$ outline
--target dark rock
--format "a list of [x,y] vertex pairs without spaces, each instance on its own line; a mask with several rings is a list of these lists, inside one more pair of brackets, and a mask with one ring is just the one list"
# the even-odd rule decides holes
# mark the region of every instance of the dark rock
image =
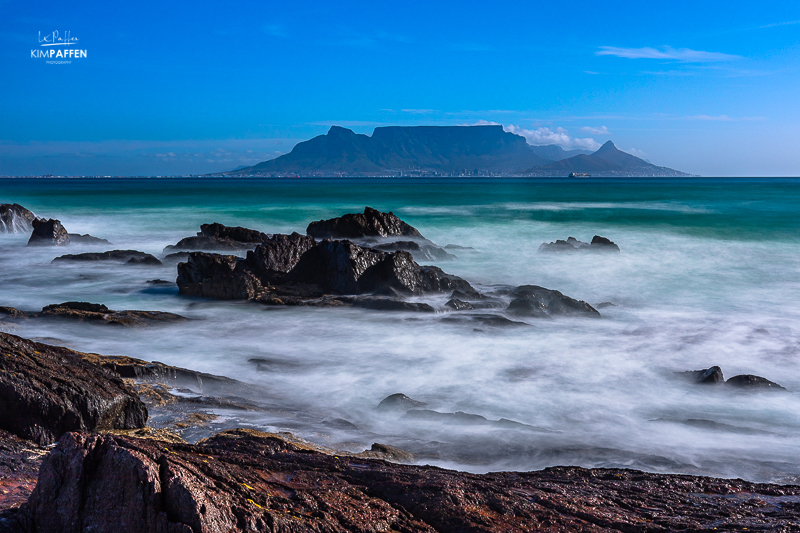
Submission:
[[113,250],[104,252],[92,252],[76,254],[66,254],[55,258],[52,262],[69,261],[112,261],[130,264],[148,264],[161,265],[162,263],[152,255],[136,250]]
[[60,309],[89,312],[94,313],[104,313],[109,312],[109,308],[102,304],[97,304],[86,302],[71,301],[58,304],[53,304],[46,306],[42,309],[42,314],[54,314]]
[[600,314],[590,305],[584,301],[579,301],[564,295],[558,291],[547,289],[539,286],[525,285],[512,290],[508,293],[513,299],[507,309],[509,313],[520,316],[525,316],[537,318],[545,318],[564,315],[584,316],[595,318],[600,318]]
[[500,315],[488,314],[475,314],[469,315],[449,316],[441,319],[442,323],[460,324],[471,323],[482,326],[497,328],[531,327],[526,322],[514,321]]
[[69,349],[32,342],[10,334],[0,333],[0,428],[42,445],[54,442],[68,431],[92,431],[104,429],[129,429],[143,427],[147,419],[147,409],[135,393],[119,378],[104,370],[82,360],[77,353]]
[[600,303],[595,305],[594,307],[598,309],[601,309],[609,307],[617,307],[617,304],[616,304],[609,302],[602,302]]
[[112,244],[108,240],[100,238],[95,237],[88,234],[79,234],[69,233],[70,240],[70,244],[102,245],[108,245]]
[[773,391],[786,391],[786,389],[778,384],[759,376],[751,375],[737,375],[725,381],[725,385],[741,389],[756,391],[762,391],[766,390]]
[[435,309],[427,303],[411,302],[383,297],[340,297],[336,299],[354,307],[383,311],[403,311],[420,312],[435,313]]
[[25,503],[36,484],[39,469],[47,450],[31,441],[25,440],[0,429],[0,532],[2,532],[2,512]]
[[189,296],[198,296],[219,299],[254,299],[264,291],[257,277],[247,269],[245,263],[235,256],[231,255],[223,255],[200,252],[191,252],[187,262],[177,264],[178,274],[176,282],[180,293]]
[[230,227],[217,223],[210,224],[201,224],[201,230],[198,235],[220,239],[227,239],[243,243],[261,243],[269,239],[269,235],[259,231],[242,227]]
[[153,279],[155,280],[150,280],[146,281],[147,284],[152,285],[175,285],[175,283],[174,282],[161,279]]
[[485,298],[479,293],[477,291],[468,293],[458,290],[454,290],[451,294],[450,298],[464,301],[468,301],[472,302],[478,300]]
[[[36,488],[19,515],[29,531],[55,533],[81,531],[112,533],[239,531],[357,531],[361,532],[508,531],[691,531],[792,530],[800,515],[797,504],[800,487],[751,483],[741,480],[649,473],[631,470],[555,467],[536,472],[498,472],[479,475],[426,466],[396,464],[370,458],[325,454],[279,435],[232,429],[191,445],[113,435],[66,434],[44,462]],[[378,444],[375,453],[395,453],[391,447]]]
[[188,260],[189,252],[175,252],[166,255],[162,258],[162,262],[171,262],[169,263],[178,262],[184,262]]
[[160,323],[180,322],[187,320],[183,316],[167,312],[130,310],[116,311],[108,309],[106,305],[83,302],[66,302],[45,306],[40,313],[29,313],[28,316],[32,318],[57,317],[107,325],[119,325],[131,327],[136,326],[145,326]]
[[717,384],[725,382],[721,368],[718,366],[713,366],[709,368],[704,370],[697,378],[697,383],[706,384]]
[[247,252],[247,262],[256,274],[263,279],[274,281],[283,279],[298,263],[303,255],[317,245],[313,237],[304,236],[295,232],[290,235],[276,234],[265,240],[252,251]]
[[578,240],[573,237],[569,237],[566,241],[562,240],[557,240],[554,242],[541,244],[539,248],[539,252],[573,252],[577,251],[602,252],[620,252],[619,247],[615,243],[608,239],[600,236],[595,235],[590,243],[586,243]]
[[34,214],[29,210],[20,205],[16,204],[0,204],[0,234],[5,233],[26,233],[32,231],[33,227],[33,221],[37,219]]
[[13,307],[5,306],[0,306],[0,315],[4,315],[10,318],[26,318],[30,316],[30,313],[25,311],[20,310]]
[[457,311],[466,310],[473,310],[474,306],[469,302],[465,302],[461,300],[453,298],[448,301],[445,305],[450,308]]
[[414,241],[393,241],[395,242],[384,243],[373,246],[374,249],[388,252],[401,251],[406,251],[412,254],[416,261],[427,261],[450,260],[458,259],[455,255],[449,253],[437,246],[424,244],[422,245]]
[[427,403],[415,400],[401,393],[397,393],[389,396],[384,399],[378,404],[377,409],[387,411],[406,411],[410,409],[417,409],[428,406]]
[[326,220],[322,220],[310,223],[307,229],[307,235],[319,239],[331,238],[336,239],[346,239],[366,237],[386,237],[395,236],[422,237],[419,231],[401,220],[392,213],[384,213],[366,206],[364,213],[348,214],[341,217]]
[[449,250],[462,250],[475,251],[475,248],[453,244],[448,244],[444,246],[444,249]]
[[65,246],[70,244],[70,237],[67,231],[63,226],[60,221],[53,219],[46,220],[42,219],[36,219],[32,220],[33,230],[27,246]]
[[433,266],[421,266],[419,268],[422,278],[422,292],[446,293],[456,291],[465,294],[469,298],[480,298],[480,294],[463,278],[443,272],[441,268]]

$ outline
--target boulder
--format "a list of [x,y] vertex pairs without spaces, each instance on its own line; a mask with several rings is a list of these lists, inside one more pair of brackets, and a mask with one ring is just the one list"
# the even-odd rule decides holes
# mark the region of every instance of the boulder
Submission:
[[367,237],[381,237],[402,236],[423,238],[419,231],[401,220],[391,212],[384,213],[366,206],[364,213],[347,214],[340,217],[310,223],[306,230],[307,235],[319,239],[349,239]]
[[32,231],[33,227],[33,221],[37,219],[31,211],[20,205],[16,204],[0,204],[0,234],[7,233],[26,233]]
[[539,248],[539,252],[574,252],[578,251],[587,252],[619,252],[620,250],[616,244],[607,238],[595,235],[590,243],[586,243],[578,240],[573,237],[569,237],[566,241],[562,240],[557,240],[554,242],[541,244]]
[[704,370],[698,371],[697,376],[696,382],[702,384],[717,384],[725,382],[721,368],[718,366],[713,366],[709,368]]
[[[656,474],[627,469],[588,469],[576,467],[553,467],[534,472],[465,473],[429,466],[397,464],[360,455],[326,454],[280,435],[231,429],[192,445],[115,435],[66,434],[43,462],[37,485],[27,503],[17,512],[18,520],[29,532],[160,533],[272,531],[376,533],[382,531],[432,533],[436,531],[554,531],[739,531],[794,530],[800,514],[796,501],[800,494],[800,487],[674,474]],[[406,459],[401,451],[378,443],[369,452]]]
[[509,303],[507,310],[510,314],[536,318],[547,318],[567,315],[600,318],[600,313],[589,304],[584,301],[580,301],[564,295],[560,291],[551,290],[538,286],[524,285],[510,291],[509,296],[514,299]]
[[267,280],[282,280],[296,265],[304,254],[316,246],[316,242],[312,237],[304,236],[295,232],[290,235],[276,234],[265,240],[253,250],[247,253],[247,262],[258,276]]
[[118,377],[81,359],[80,354],[66,348],[36,343],[10,334],[0,333],[0,428],[41,445],[51,444],[68,431],[94,431],[106,429],[130,429],[143,427],[147,419],[147,409],[135,393]]
[[738,375],[728,379],[725,383],[726,386],[733,387],[739,389],[755,391],[786,391],[785,388],[763,377],[752,375]]
[[59,220],[51,219],[47,220],[41,219],[36,219],[32,220],[33,230],[27,246],[65,246],[70,244],[70,236]]
[[190,252],[187,261],[177,265],[178,275],[176,280],[180,294],[219,299],[237,299],[242,300],[253,299],[260,295],[263,291],[260,281],[252,272],[248,270],[244,262],[234,255],[223,255],[201,252]]
[[183,238],[175,245],[165,247],[163,253],[172,255],[174,253],[182,251],[238,251],[252,249],[254,245],[269,240],[269,235],[259,231],[241,227],[230,227],[217,223],[201,225],[201,231],[195,236]]
[[162,265],[161,261],[150,254],[135,250],[112,250],[104,252],[92,252],[76,254],[66,254],[55,258],[53,262],[71,261],[75,262],[80,261],[113,261],[133,265],[137,264],[154,265]]

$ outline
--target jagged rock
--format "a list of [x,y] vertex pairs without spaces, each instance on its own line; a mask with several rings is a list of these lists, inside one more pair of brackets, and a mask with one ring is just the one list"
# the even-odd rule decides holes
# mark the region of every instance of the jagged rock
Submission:
[[724,385],[741,389],[757,391],[767,390],[772,391],[786,391],[785,388],[763,377],[752,375],[738,375],[726,380]]
[[319,239],[346,239],[366,237],[378,237],[405,236],[423,238],[420,232],[400,219],[391,212],[384,213],[366,206],[364,213],[347,214],[341,217],[313,222],[307,227],[307,235]]
[[[31,441],[25,440],[0,429],[0,524],[2,521],[2,512],[25,503],[36,484],[39,469],[47,450]],[[0,533],[4,531],[0,525]]]
[[239,251],[251,249],[257,244],[269,240],[269,235],[259,231],[241,227],[228,227],[218,223],[201,225],[201,231],[195,236],[183,238],[175,245],[171,245],[164,248],[163,253],[168,254],[168,257],[174,253],[182,251]]
[[0,204],[0,234],[5,233],[26,233],[32,231],[33,227],[33,221],[37,219],[31,211],[20,205],[16,204]]
[[164,323],[186,321],[185,317],[171,313],[156,311],[148,311],[130,310],[116,311],[108,309],[105,305],[86,302],[66,302],[58,304],[53,304],[46,306],[39,312],[22,311],[11,307],[0,307],[0,313],[12,319],[27,319],[50,318],[54,317],[86,321],[97,324],[132,326],[145,326],[157,323]]
[[92,252],[76,254],[66,254],[55,258],[52,262],[71,261],[114,261],[132,265],[136,264],[159,265],[163,264],[157,258],[150,254],[135,250],[112,250],[104,252]]
[[108,240],[100,238],[95,237],[88,234],[82,234],[69,233],[70,240],[70,244],[76,244],[99,245],[108,245],[112,244]]
[[316,242],[312,237],[304,236],[295,232],[290,235],[276,234],[265,240],[253,250],[247,252],[247,262],[260,278],[272,281],[282,280],[296,265],[304,254],[316,246]]
[[438,246],[425,244],[421,245],[414,241],[396,241],[392,242],[374,245],[373,248],[383,251],[389,252],[400,251],[406,251],[412,254],[413,258],[417,261],[428,261],[451,260],[457,259],[456,256],[447,252]]
[[573,237],[569,237],[566,241],[562,240],[557,240],[554,242],[541,244],[539,248],[539,252],[558,252],[593,251],[620,252],[619,246],[607,238],[595,235],[590,243],[586,243],[578,240]]
[[457,311],[468,310],[475,310],[474,306],[470,303],[457,299],[453,298],[446,302],[445,306]]
[[[796,501],[800,491],[799,486],[750,483],[742,480],[651,473],[622,469],[587,469],[576,467],[555,467],[536,472],[498,472],[478,475],[433,467],[398,464],[365,457],[326,454],[278,435],[232,429],[192,445],[114,435],[66,434],[44,461],[37,485],[27,504],[17,512],[18,521],[29,531],[56,533],[87,531],[98,533],[174,533],[222,531],[357,531],[361,532],[510,531],[631,531],[792,530],[800,515]],[[377,444],[374,452],[395,454],[394,448]]]
[[260,295],[263,291],[261,284],[254,274],[247,269],[245,263],[235,256],[214,254],[202,252],[190,252],[187,262],[178,264],[178,274],[176,282],[180,293],[189,296],[197,296],[220,299],[253,299]]
[[41,219],[36,219],[32,220],[33,230],[27,246],[65,246],[70,244],[70,236],[59,220],[51,219],[47,220]]
[[395,393],[385,398],[378,404],[377,409],[387,411],[406,411],[410,409],[419,409],[428,405],[427,403],[415,400],[401,393]]
[[525,285],[512,290],[508,293],[513,299],[506,310],[510,313],[519,316],[525,316],[537,318],[546,318],[564,315],[584,316],[596,318],[600,318],[600,314],[590,305],[584,301],[579,301],[564,295],[560,291],[550,290],[539,286]]
[[10,334],[0,333],[0,428],[42,445],[53,443],[68,431],[91,431],[103,429],[130,429],[143,427],[147,419],[147,409],[138,397],[121,379],[106,371],[82,360],[77,353],[66,348],[36,343]]

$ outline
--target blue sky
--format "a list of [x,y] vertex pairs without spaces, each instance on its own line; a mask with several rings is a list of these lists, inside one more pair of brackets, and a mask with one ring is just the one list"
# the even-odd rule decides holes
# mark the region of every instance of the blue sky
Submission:
[[[207,173],[252,164],[287,151],[298,141],[323,133],[334,123],[368,134],[378,125],[499,123],[537,143],[590,148],[610,139],[623,149],[659,164],[702,175],[800,175],[800,2],[413,2],[79,2],[0,2],[0,174],[104,174],[119,175]],[[29,56],[41,37],[56,31],[79,39],[71,48],[85,49],[88,56],[59,66]]]

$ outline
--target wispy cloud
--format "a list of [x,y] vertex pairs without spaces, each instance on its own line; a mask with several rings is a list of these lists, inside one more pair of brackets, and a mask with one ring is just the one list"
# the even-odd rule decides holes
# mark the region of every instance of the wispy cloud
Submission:
[[702,63],[707,62],[714,62],[731,61],[741,59],[741,56],[716,52],[701,51],[684,48],[677,49],[670,47],[664,47],[659,49],[651,47],[635,48],[629,48],[606,46],[601,46],[599,50],[595,52],[595,55],[602,56],[612,56],[630,59],[653,59],[670,60],[689,63],[694,62]]
[[684,117],[684,118],[689,120],[712,121],[730,122],[737,121],[757,121],[766,120],[766,118],[758,116],[754,117],[733,117],[726,115],[713,115],[699,114],[701,115],[696,115]]
[[581,127],[581,131],[594,135],[609,135],[610,133],[606,126],[594,127],[589,126]]
[[800,24],[800,20],[794,20],[792,21],[787,21],[775,23],[764,25],[758,27],[759,29],[763,29],[783,26],[794,25]]
[[433,109],[422,109],[406,108],[400,110],[404,113],[406,113],[418,115],[425,115],[435,113],[439,112],[438,111]]
[[568,130],[560,127],[553,129],[545,127],[541,127],[534,129],[526,129],[513,125],[504,126],[505,131],[526,137],[528,144],[534,145],[557,145],[565,149],[579,149],[596,150],[602,146],[598,142],[591,138],[576,138],[569,135]]

